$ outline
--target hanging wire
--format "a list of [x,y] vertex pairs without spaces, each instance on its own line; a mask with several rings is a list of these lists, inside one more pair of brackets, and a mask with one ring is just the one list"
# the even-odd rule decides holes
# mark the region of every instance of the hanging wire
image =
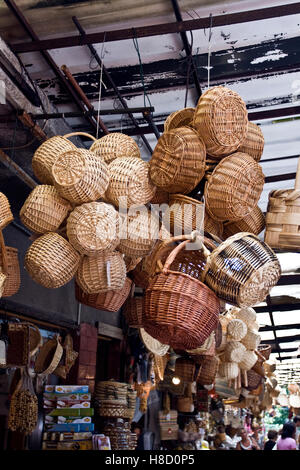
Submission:
[[152,107],[151,101],[147,93],[144,80],[144,75],[143,66],[141,58],[140,51],[135,29],[133,27],[133,35],[134,33],[133,43],[138,56],[139,62],[140,72],[140,76],[143,88],[144,96],[144,107],[146,107],[146,100],[147,98],[150,107]]
[[187,106],[187,102],[189,83],[190,75],[191,71],[191,67],[193,60],[193,54],[192,56],[193,50],[193,34],[191,30],[190,32],[191,36],[190,53],[190,54],[188,58],[188,64],[186,80],[186,84],[185,99],[184,108],[188,107]]
[[210,86],[210,71],[211,47],[212,29],[212,25],[213,17],[211,13],[210,16],[210,26],[208,40],[208,62],[207,67],[208,77],[207,76],[208,89]]
[[102,85],[103,69],[104,64],[103,63],[103,62],[105,54],[104,47],[105,45],[106,33],[105,31],[104,35],[101,52],[100,54],[101,64],[100,70],[99,85],[98,102],[97,121],[96,139],[98,139],[99,129],[99,122],[101,106]]

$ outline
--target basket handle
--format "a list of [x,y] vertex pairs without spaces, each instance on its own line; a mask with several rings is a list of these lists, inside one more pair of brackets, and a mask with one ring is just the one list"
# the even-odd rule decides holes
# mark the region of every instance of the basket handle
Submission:
[[266,358],[257,350],[254,351],[258,357],[259,358],[264,362],[266,361]]
[[0,248],[2,256],[2,270],[5,275],[9,274],[8,273],[8,267],[7,252],[3,235],[2,230],[0,232]]
[[74,136],[85,136],[93,140],[94,141],[98,140],[90,134],[89,133],[81,132],[72,132],[74,133],[69,133],[64,135],[64,138],[68,138]]

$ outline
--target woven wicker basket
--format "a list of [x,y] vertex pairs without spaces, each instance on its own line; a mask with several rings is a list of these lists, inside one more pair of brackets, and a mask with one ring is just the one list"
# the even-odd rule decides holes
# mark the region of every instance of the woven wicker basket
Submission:
[[129,207],[133,205],[142,205],[146,204],[152,200],[155,194],[156,188],[149,179],[149,163],[134,157],[126,157],[124,158],[116,158],[109,166],[110,182],[106,194],[106,199],[118,207]]
[[229,337],[236,341],[240,341],[246,336],[247,332],[247,327],[245,323],[241,320],[237,319],[232,319],[228,324],[227,329],[227,333]]
[[124,227],[118,249],[120,251],[126,255],[132,257],[143,257],[149,254],[158,238],[159,230],[159,219],[144,207],[143,208],[135,210],[134,213],[126,215],[124,222]]
[[7,225],[13,221],[13,215],[11,211],[10,204],[6,196],[1,191],[0,193],[0,230],[3,230]]
[[99,157],[109,164],[117,158],[130,157],[140,157],[140,151],[138,146],[133,138],[127,135],[120,133],[109,133],[93,143],[89,150],[95,153]]
[[255,331],[250,330],[248,329],[247,333],[243,339],[241,339],[241,341],[245,346],[248,350],[252,350],[253,351],[257,349],[259,345],[261,340],[261,336]]
[[33,242],[27,251],[25,257],[25,267],[28,272],[34,281],[47,288],[58,288],[68,283],[74,276],[78,268],[80,256],[74,249],[67,240],[55,233],[51,232],[43,235]]
[[148,350],[154,354],[159,356],[163,356],[167,353],[169,349],[169,345],[168,344],[164,344],[159,341],[146,332],[144,328],[140,328],[139,330],[140,336],[144,344]]
[[3,270],[0,270],[0,297],[1,299],[4,289],[4,287],[7,276],[1,271]]
[[41,234],[43,233],[56,231],[60,226],[72,208],[69,202],[61,197],[55,187],[48,185],[37,185],[27,198],[20,211],[20,219],[25,226],[33,232]]
[[145,289],[148,287],[149,281],[149,274],[144,268],[144,260],[142,260],[142,261],[138,263],[136,267],[129,273],[130,278],[131,278],[136,286]]
[[206,204],[206,210],[213,219],[220,221],[227,221],[225,220],[235,221],[245,217],[254,209],[257,204],[263,189],[264,181],[264,177],[261,166],[250,156],[244,153],[236,152],[222,160],[217,166],[206,183],[204,193]]
[[108,252],[102,253],[94,257],[83,257],[80,262],[76,276],[76,280],[78,284],[85,293],[92,294],[103,293],[108,291],[122,289],[126,279],[126,266],[122,255],[118,252],[114,251],[109,253]]
[[256,313],[254,309],[250,307],[246,308],[236,309],[233,309],[233,310],[235,317],[236,318],[244,322],[248,328],[253,329],[253,326],[256,322],[257,317]]
[[219,366],[218,373],[219,376],[224,378],[229,381],[229,380],[233,380],[237,378],[239,374],[239,366],[237,363],[233,362],[221,362]]
[[90,307],[103,311],[114,312],[118,312],[125,302],[129,295],[132,287],[132,281],[128,278],[126,278],[124,285],[122,289],[115,290],[111,290],[104,293],[86,294],[75,282],[75,296],[77,301]]
[[246,350],[246,348],[243,344],[238,341],[228,341],[225,347],[225,361],[238,363],[242,360],[243,356],[243,354]]
[[264,137],[260,127],[254,123],[248,121],[248,130],[245,138],[242,144],[238,149],[241,152],[246,153],[254,158],[257,162],[260,161],[264,148]]
[[204,253],[207,258],[207,262],[204,269],[201,280],[207,284],[220,298],[240,307],[251,306],[263,301],[270,291],[273,286],[277,283],[281,273],[280,264],[275,254],[268,245],[260,241],[256,235],[244,233],[239,233],[229,238],[221,244],[211,253],[204,246]]
[[223,86],[218,86],[208,89],[200,98],[194,114],[193,126],[198,132],[205,143],[208,155],[221,157],[235,152],[239,146],[243,143],[247,134],[248,126],[247,110],[244,102],[237,93]]
[[[257,374],[253,369],[251,369],[247,371],[247,378],[246,382],[247,384],[245,388],[250,391],[256,390],[258,388],[262,381],[262,379],[261,375]],[[243,380],[242,382],[243,386],[245,386],[245,382]]]
[[169,193],[160,188],[157,187],[156,191],[153,197],[150,202],[152,204],[160,204],[158,205],[165,204],[169,204]]
[[36,177],[44,184],[50,184],[50,185],[54,183],[52,175],[52,167],[57,157],[61,154],[67,151],[76,149],[76,146],[67,139],[74,136],[85,136],[93,140],[97,140],[89,134],[81,132],[75,132],[61,136],[55,136],[48,139],[40,145],[34,154],[32,161],[32,165],[33,171]]
[[166,132],[180,127],[189,126],[192,124],[195,110],[195,108],[185,108],[174,112],[169,115],[164,123],[164,132]]
[[228,222],[224,223],[223,234],[223,238],[224,240],[230,236],[240,232],[248,232],[253,234],[258,235],[264,230],[265,226],[265,218],[263,213],[257,205],[245,218],[238,220],[234,222]]
[[112,205],[101,202],[93,202],[83,204],[72,211],[67,221],[67,235],[70,242],[75,249],[81,254],[89,256],[94,256],[102,252],[111,251],[117,247],[120,241],[121,217]]
[[170,193],[179,193],[186,194],[192,191],[200,181],[204,175],[206,153],[204,144],[195,131],[188,127],[181,127],[164,133],[159,139],[151,158],[150,163],[150,177],[154,184],[159,187]]
[[239,363],[239,367],[243,370],[247,371],[251,369],[255,364],[257,361],[257,356],[254,351],[246,350],[243,355],[242,359]]
[[166,367],[169,360],[170,355],[168,353],[163,356],[161,356],[154,354],[153,366],[154,370],[155,378],[155,382],[158,383],[164,380],[164,376]]
[[52,374],[57,367],[62,357],[63,353],[63,348],[60,343],[57,337],[56,337],[49,340],[42,346],[36,359],[34,368],[36,373],[42,375],[48,375]]
[[134,298],[129,298],[124,306],[123,313],[125,317],[127,323],[130,327],[135,328],[142,328],[143,326],[144,304],[144,298],[142,297],[132,297]]
[[192,412],[194,408],[193,399],[192,397],[178,397],[177,400],[177,408],[178,412],[187,413],[188,413]]
[[257,349],[260,354],[266,359],[264,360],[268,360],[270,356],[272,350],[272,346],[268,344],[259,344]]
[[189,234],[195,230],[199,231],[203,230],[204,224],[204,203],[186,196],[179,194],[171,194],[169,200],[170,206],[169,210],[164,216],[164,221],[167,216],[169,218],[168,222],[170,222],[170,232],[175,235]]
[[199,372],[197,377],[196,382],[201,385],[210,385],[214,383],[218,370],[219,365],[219,361],[217,357],[213,356],[203,356],[202,362],[201,363]]
[[207,232],[211,234],[213,234],[221,238],[224,238],[222,237],[223,233],[223,226],[222,222],[217,221],[213,219],[208,215],[206,211],[205,210],[204,219],[204,228],[205,232]]
[[62,197],[75,204],[80,204],[95,201],[99,199],[104,195],[109,183],[109,173],[107,164],[99,158],[92,152],[85,149],[70,150],[59,155],[53,164],[52,169],[52,174],[55,186]]
[[[215,332],[213,332],[205,341],[201,346],[195,349],[189,350],[186,351],[192,356],[214,355],[215,353],[216,342],[215,339]],[[192,358],[196,360],[194,357]]]
[[135,269],[136,266],[140,263],[142,259],[141,257],[135,258],[130,257],[126,256],[124,256],[124,260],[126,267],[126,269],[127,273]]
[[185,382],[190,383],[194,381],[195,369],[195,364],[192,360],[184,358],[178,358],[175,363],[175,369],[174,376],[178,377],[181,381]]
[[[161,272],[154,276],[149,285],[146,291],[145,300],[145,330],[151,335],[163,343],[168,344],[174,348],[183,350],[194,349],[202,345],[211,333],[216,329],[218,321],[218,316],[220,308],[219,300],[211,290],[197,279],[183,272],[174,271],[170,269],[172,263],[180,252],[184,249],[192,237],[181,236],[181,240],[185,240],[172,250],[165,263]],[[170,242],[175,240],[171,237]]]
[[294,189],[286,189],[271,191],[269,194],[269,199],[266,217],[266,221],[265,242],[273,248],[294,251],[300,251],[300,168],[300,159],[299,157]]
[[18,257],[18,249],[11,247],[5,247],[3,238],[1,233],[0,238],[0,245],[1,249],[0,258],[0,266],[1,270],[6,277],[2,294],[2,297],[9,297],[17,293],[19,290],[21,282],[20,273],[20,269]]

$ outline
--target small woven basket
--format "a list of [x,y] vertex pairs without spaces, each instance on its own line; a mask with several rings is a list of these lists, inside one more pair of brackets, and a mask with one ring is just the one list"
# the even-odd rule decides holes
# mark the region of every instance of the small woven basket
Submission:
[[264,137],[260,127],[256,124],[248,121],[248,130],[245,138],[241,146],[237,149],[241,152],[246,153],[254,158],[258,162],[259,162],[263,153],[264,147]]
[[204,176],[205,160],[206,153],[204,144],[195,131],[188,127],[181,127],[166,132],[160,137],[152,155],[150,162],[150,177],[154,184],[159,187],[170,193],[179,193],[186,194],[192,191]]
[[62,357],[63,353],[63,348],[60,343],[57,337],[56,337],[49,340],[42,346],[36,359],[34,369],[36,373],[44,376],[52,374],[57,367]]
[[13,215],[11,211],[10,204],[6,196],[1,191],[0,193],[0,230],[3,230],[7,225],[13,221]]
[[69,202],[61,197],[55,187],[48,185],[37,185],[27,198],[20,211],[20,218],[23,224],[31,231],[39,234],[56,231],[60,226],[72,208]]
[[279,261],[275,254],[268,245],[259,240],[257,236],[247,233],[240,233],[228,238],[228,239],[211,252],[203,247],[207,262],[203,271],[201,280],[207,284],[216,294],[220,298],[232,304],[240,307],[251,306],[263,301],[270,291],[273,286],[277,283],[281,273],[281,269]]
[[241,320],[237,319],[233,319],[228,323],[227,328],[227,335],[236,341],[240,341],[246,336],[247,332],[247,327],[245,323]]
[[238,363],[242,360],[244,352],[246,351],[246,347],[241,343],[238,341],[228,341],[225,347],[225,361]]
[[142,328],[143,326],[144,304],[144,298],[142,297],[132,297],[134,298],[129,298],[124,306],[123,314],[124,314],[127,323],[130,327],[135,328]]
[[268,360],[270,356],[272,350],[272,346],[268,344],[259,344],[257,348],[258,352],[266,359],[264,360]]
[[127,135],[120,133],[109,133],[93,143],[89,150],[95,153],[99,157],[105,161],[105,163],[109,164],[117,158],[130,157],[140,157],[140,152],[139,148],[137,144],[133,138]]
[[227,381],[233,380],[237,378],[239,374],[239,365],[235,362],[221,362],[219,366],[218,373],[220,377],[224,377]]
[[[257,374],[253,369],[251,369],[247,371],[247,385],[245,388],[250,391],[256,390],[258,388],[262,381],[262,379],[261,375]],[[244,382],[243,385],[245,385]]]
[[109,183],[109,174],[108,167],[104,161],[103,161],[92,152],[85,149],[74,149],[59,155],[53,164],[52,169],[52,174],[55,186],[61,196],[74,204],[80,204],[95,201],[99,199],[104,195]]
[[126,269],[127,273],[135,269],[135,268],[142,260],[142,258],[140,257],[136,258],[125,256],[124,255],[125,266],[126,264]]
[[120,241],[121,217],[112,205],[101,202],[92,202],[83,204],[75,208],[71,213],[67,221],[67,235],[70,242],[75,249],[81,254],[89,256],[94,256],[102,252],[114,250],[118,245]]
[[208,355],[204,356],[201,362],[200,369],[197,377],[196,382],[201,385],[210,385],[214,383],[218,370],[219,365],[219,361],[217,357],[213,356],[206,356]]
[[242,344],[249,350],[253,350],[251,351],[257,350],[261,340],[261,336],[255,331],[250,330],[248,329],[247,333],[243,339],[241,339]]
[[85,256],[81,259],[76,276],[76,280],[78,284],[85,293],[92,294],[104,293],[108,291],[122,289],[126,279],[126,266],[123,257],[119,252],[114,251],[110,252],[101,253],[94,257],[89,257]]
[[[18,257],[18,248],[8,247],[1,243],[0,263],[0,267],[2,271],[6,277],[4,284],[4,288],[2,293],[2,297],[9,297],[17,293],[19,290],[21,282],[20,273],[20,269]],[[0,237],[0,239],[4,237]]]
[[196,129],[206,145],[207,153],[212,156],[220,157],[221,158],[236,151],[243,142],[247,134],[248,126],[248,121],[246,105],[239,95],[235,92],[223,86],[217,86],[209,89],[200,97],[194,114],[193,127]]
[[223,236],[224,240],[230,236],[240,232],[248,232],[253,234],[258,235],[264,230],[265,226],[265,218],[263,213],[257,205],[245,218],[238,220],[234,222],[228,222],[224,223]]
[[196,108],[185,108],[174,112],[170,114],[167,118],[164,123],[164,132],[165,132],[181,127],[187,126],[191,126],[193,120],[195,109]]
[[124,227],[119,245],[118,250],[127,256],[134,257],[143,257],[149,254],[155,243],[158,238],[159,230],[159,219],[144,207],[139,210],[137,209],[131,216],[130,213],[126,216],[124,222]]
[[250,307],[246,307],[248,308],[244,308],[238,309],[239,308],[233,309],[233,311],[235,318],[240,320],[244,322],[248,328],[253,329],[253,325],[255,325],[257,317],[257,315],[254,309]]
[[189,234],[195,230],[199,231],[203,230],[204,222],[204,203],[186,196],[179,194],[171,194],[169,198],[170,207],[164,217],[169,217],[170,227],[170,232],[175,235]]
[[27,251],[25,257],[25,267],[32,279],[39,284],[47,288],[58,288],[68,283],[74,276],[78,268],[80,256],[71,245],[68,241],[58,234],[52,232],[43,235],[33,242]]
[[190,383],[194,381],[195,369],[195,364],[192,360],[184,358],[178,358],[175,363],[175,369],[174,376],[178,377],[181,381],[185,382]]
[[109,166],[110,182],[106,194],[106,198],[117,207],[129,207],[133,205],[142,205],[146,204],[152,200],[155,194],[156,188],[149,178],[149,163],[134,157],[116,158]]
[[264,176],[261,166],[250,156],[244,153],[236,152],[222,160],[217,166],[206,183],[204,193],[206,204],[206,210],[213,219],[220,221],[227,221],[225,220],[235,221],[243,218],[250,214],[257,204],[262,192],[264,184]]
[[194,408],[193,402],[193,398],[191,397],[178,397],[177,400],[177,408],[178,412],[187,413],[189,413],[193,411],[193,406]]
[[254,366],[257,361],[257,356],[254,351],[246,350],[243,355],[242,359],[239,363],[239,367],[243,370],[248,371]]
[[102,293],[90,294],[86,294],[75,282],[75,296],[78,302],[93,308],[103,311],[114,312],[118,312],[125,302],[129,295],[132,287],[132,281],[128,278],[126,278],[123,288],[116,290],[112,290]]
[[[161,271],[153,277],[146,291],[145,300],[145,330],[151,335],[163,343],[168,344],[175,349],[187,350],[199,347],[217,327],[220,304],[218,299],[212,291],[205,285],[197,279],[188,274],[171,270],[172,263],[192,238],[183,236],[179,239],[185,240],[172,250],[167,259]],[[170,243],[174,241],[174,238],[170,238]]]

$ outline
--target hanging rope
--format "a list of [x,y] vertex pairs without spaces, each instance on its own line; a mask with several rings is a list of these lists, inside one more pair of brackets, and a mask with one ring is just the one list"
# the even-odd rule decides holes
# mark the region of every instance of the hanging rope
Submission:
[[98,139],[99,129],[99,121],[101,105],[102,86],[103,68],[103,62],[105,54],[104,49],[106,35],[106,31],[104,34],[104,37],[100,56],[101,62],[100,72],[99,83],[98,104],[97,119],[96,139]]
[[208,60],[207,69],[208,77],[207,76],[208,89],[210,86],[210,63],[211,55],[211,45],[212,29],[212,25],[213,17],[211,13],[210,15],[210,27],[208,41]]
[[140,76],[143,88],[144,96],[144,107],[146,107],[146,100],[147,98],[150,107],[152,107],[152,105],[149,97],[147,93],[145,85],[144,78],[143,66],[140,53],[138,41],[136,35],[135,29],[133,28],[134,37],[133,39],[133,43],[138,56],[139,62],[140,72]]

